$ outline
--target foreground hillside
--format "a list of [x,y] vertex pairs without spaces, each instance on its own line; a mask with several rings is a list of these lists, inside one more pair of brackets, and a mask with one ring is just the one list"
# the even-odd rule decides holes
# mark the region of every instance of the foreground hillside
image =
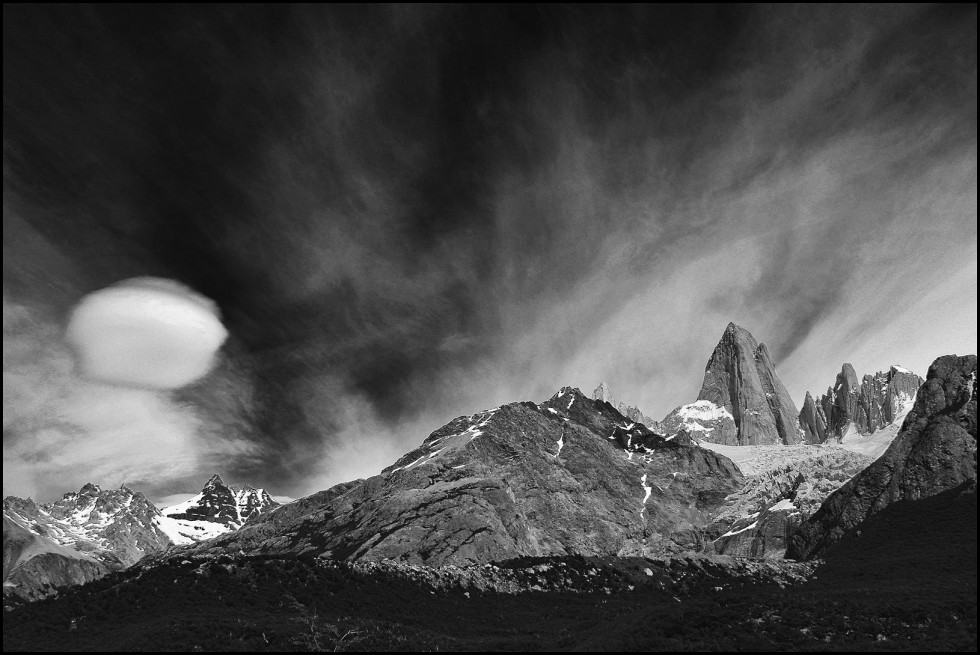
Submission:
[[377,563],[357,566],[310,559],[244,558],[176,559],[147,568],[119,573],[4,615],[4,650],[609,650],[976,650],[977,493],[954,490],[925,500],[896,503],[868,520],[860,534],[830,547],[807,581],[794,581],[792,570],[815,565],[791,565],[789,574],[774,575],[777,565],[723,565],[727,558],[656,560],[640,558],[537,558],[499,564],[493,579],[507,579],[528,592],[502,593],[459,584],[463,569],[442,569],[438,575],[420,567],[387,568]]

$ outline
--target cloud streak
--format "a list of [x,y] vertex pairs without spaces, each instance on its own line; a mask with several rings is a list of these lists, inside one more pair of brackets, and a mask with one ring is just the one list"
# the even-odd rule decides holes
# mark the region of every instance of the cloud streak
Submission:
[[[639,8],[592,10],[558,6],[514,9],[270,8],[208,9],[139,18],[127,9],[87,9],[69,20],[42,9],[5,9],[5,211],[5,287],[22,306],[51,308],[54,331],[65,308],[82,294],[133,274],[174,277],[218,302],[231,334],[217,371],[166,401],[195,420],[194,439],[204,453],[242,449],[227,461],[231,475],[293,496],[376,471],[451,418],[505,402],[546,397],[565,383],[589,389],[605,378],[621,396],[655,417],[696,396],[705,360],[729,320],[736,320],[769,344],[794,398],[826,384],[845,359],[870,370],[897,361],[923,368],[935,347],[976,348],[976,205],[976,8]],[[57,265],[45,274],[23,257],[7,263],[8,209],[20,226],[11,235]],[[963,307],[942,309],[943,325],[920,319],[963,294]],[[39,54],[34,29],[44,33],[52,47]],[[59,296],[46,296],[39,279],[63,288]],[[202,474],[210,462],[204,454],[191,468]],[[75,40],[99,45],[80,54]],[[197,487],[160,488],[161,495]]]

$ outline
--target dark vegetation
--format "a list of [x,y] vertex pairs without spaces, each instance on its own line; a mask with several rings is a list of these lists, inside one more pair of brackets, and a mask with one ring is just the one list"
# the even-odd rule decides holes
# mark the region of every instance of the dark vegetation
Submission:
[[536,580],[553,589],[558,583],[550,577],[563,576],[579,591],[532,591],[515,595],[420,582],[379,569],[369,573],[319,561],[254,557],[181,560],[112,576],[5,614],[3,650],[703,650],[976,650],[977,599],[976,494],[960,490],[915,503],[897,503],[864,524],[858,533],[831,548],[810,581],[788,585],[751,576],[726,576],[724,566],[684,564],[683,583],[663,584],[667,576],[675,580],[679,571],[641,558],[597,560],[577,557],[518,560],[502,563],[500,568],[527,571],[527,586]]

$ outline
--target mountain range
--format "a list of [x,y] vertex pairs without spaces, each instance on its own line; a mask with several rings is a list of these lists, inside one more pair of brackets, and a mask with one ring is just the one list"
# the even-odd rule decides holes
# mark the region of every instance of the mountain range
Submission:
[[194,543],[239,528],[250,518],[279,505],[266,493],[247,486],[239,490],[226,486],[216,474],[207,483],[199,494],[180,504],[160,510],[140,492],[125,487],[105,490],[91,483],[83,486],[79,492],[70,492],[54,503],[39,504],[28,498],[7,497],[3,502],[4,595],[31,600],[51,595],[57,587],[89,581],[112,571],[129,567],[148,555],[159,555],[172,546]]
[[898,366],[858,382],[851,365],[845,365],[834,386],[817,403],[809,393],[799,412],[780,381],[768,349],[743,328],[730,323],[708,361],[698,399],[671,412],[660,422],[648,419],[637,407],[615,402],[604,382],[589,396],[565,386],[544,402],[515,402],[452,420],[374,477],[344,483],[280,506],[263,489],[228,487],[216,474],[195,497],[161,511],[128,487],[106,492],[91,484],[49,505],[9,497],[4,502],[5,598],[34,599],[48,595],[58,586],[88,581],[143,561],[240,555],[355,563],[390,562],[429,567],[472,567],[525,558],[568,557],[672,558],[701,553],[771,560],[811,558],[856,533],[864,521],[896,502],[930,497],[956,489],[975,494],[976,463],[975,357],[942,356],[931,366],[925,381]]

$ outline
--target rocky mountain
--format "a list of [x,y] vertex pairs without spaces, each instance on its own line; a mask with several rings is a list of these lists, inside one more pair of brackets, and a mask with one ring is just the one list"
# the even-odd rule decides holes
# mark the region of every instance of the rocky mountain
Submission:
[[175,544],[182,545],[211,538],[240,528],[252,517],[280,505],[263,489],[257,489],[247,485],[237,488],[226,485],[219,474],[215,474],[207,482],[200,493],[181,503],[164,508],[157,522]]
[[855,434],[868,435],[902,419],[913,405],[917,391],[924,381],[919,376],[900,366],[892,366],[888,371],[864,376],[860,382],[852,365],[845,362],[834,383],[818,401],[808,391],[799,418],[800,427],[808,443],[820,443],[833,439],[840,442]]
[[702,440],[729,445],[790,444],[799,443],[802,439],[798,425],[799,412],[776,373],[774,364],[765,344],[759,344],[748,331],[734,323],[729,323],[720,341],[714,350],[706,366],[702,387],[696,402],[676,409],[665,418],[662,425],[668,434],[682,429]]
[[787,555],[796,559],[810,558],[846,536],[855,533],[863,522],[896,502],[921,500],[953,489],[976,492],[977,459],[976,355],[939,357],[930,367],[926,380],[917,393],[914,406],[906,417],[901,430],[882,456],[830,496],[816,513],[807,520],[793,537]]
[[9,497],[4,500],[4,594],[32,600],[49,595],[61,586],[86,582],[112,571],[129,567],[146,556],[161,553],[173,545],[189,544],[237,529],[252,516],[278,505],[264,490],[245,487],[240,490],[229,489],[216,474],[198,495],[185,502],[161,511],[141,493],[124,486],[106,491],[93,484],[85,484],[79,492],[70,492],[54,503],[39,504],[30,499]]
[[592,398],[606,402],[616,408],[616,410],[631,421],[641,423],[651,430],[658,433],[662,432],[660,424],[655,420],[643,413],[638,407],[629,405],[615,400],[607,384],[603,380],[594,391]]
[[39,505],[32,500],[9,497],[4,500],[4,517],[24,528],[59,545],[84,553],[109,566],[128,566],[137,561],[147,553],[159,552],[170,546],[170,541],[154,522],[160,511],[140,492],[131,490],[124,485],[118,489],[103,490],[97,485],[89,483],[83,486],[79,492],[69,492],[56,502]]
[[103,490],[95,484],[85,484],[79,492],[70,492],[54,503],[38,504],[32,500],[9,497],[4,500],[4,593],[32,599],[49,595],[57,586],[85,582],[108,572],[131,566],[145,555],[163,552],[172,542],[156,523],[160,511],[140,492],[134,492],[125,486],[112,490]]
[[515,557],[574,554],[615,555],[667,553],[706,547],[705,531],[714,512],[744,479],[730,460],[679,437],[665,438],[624,416],[605,401],[590,399],[577,390],[565,387],[544,403],[518,402],[458,418],[429,435],[421,445],[372,478],[338,487],[257,516],[240,530],[191,548],[194,552],[237,552],[312,556],[351,561],[394,560],[431,566],[491,562]]

